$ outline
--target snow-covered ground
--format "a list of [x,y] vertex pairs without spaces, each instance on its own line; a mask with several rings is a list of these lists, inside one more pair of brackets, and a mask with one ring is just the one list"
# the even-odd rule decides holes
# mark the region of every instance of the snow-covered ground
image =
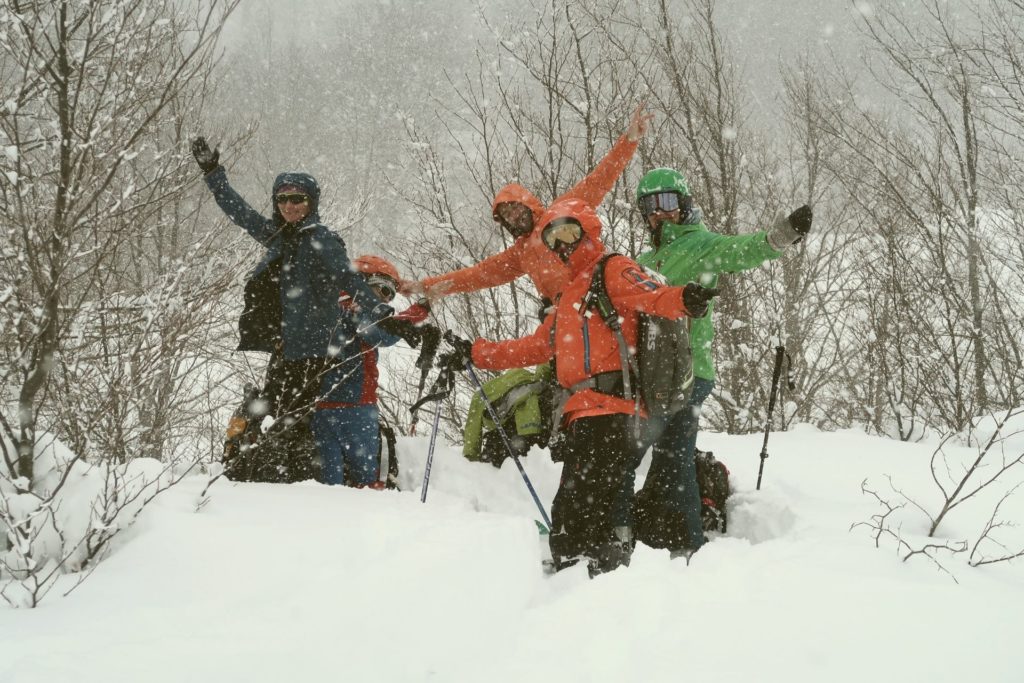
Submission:
[[[0,679],[3,683],[156,681],[559,681],[762,681],[809,682],[1024,681],[1024,561],[970,568],[961,557],[943,561],[953,578],[922,558],[903,563],[889,544],[878,550],[868,532],[850,527],[879,510],[859,489],[863,479],[884,486],[884,474],[929,505],[936,499],[927,464],[933,447],[898,443],[853,432],[823,433],[802,426],[772,435],[762,491],[754,491],[761,437],[701,434],[701,446],[713,450],[733,471],[730,533],[711,542],[687,563],[639,546],[630,567],[589,581],[582,566],[549,577],[542,574],[534,505],[511,461],[502,470],[462,460],[458,446],[439,446],[426,505],[418,497],[428,441],[424,437],[401,440],[404,492],[361,491],[315,485],[214,484],[208,504],[196,513],[195,501],[206,480],[190,479],[158,499],[88,580],[66,598],[52,597],[36,610],[0,609]],[[950,538],[970,537],[988,517],[992,501],[984,498],[955,511],[943,529]],[[551,502],[560,467],[537,449],[524,461],[543,501]],[[1002,507],[1006,517],[1024,519],[1023,492]],[[903,530],[910,539],[924,527],[908,516]]]

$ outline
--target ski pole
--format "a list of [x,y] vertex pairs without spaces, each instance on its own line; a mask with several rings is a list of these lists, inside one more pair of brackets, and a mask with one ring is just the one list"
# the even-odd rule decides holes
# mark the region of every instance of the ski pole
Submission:
[[441,410],[440,402],[438,402],[435,408],[432,430],[429,445],[421,493],[421,502],[425,503],[426,501],[429,482],[439,423],[439,418]]
[[515,463],[549,531],[552,525],[547,513],[520,460],[511,444],[510,440],[502,425],[498,414],[489,400],[481,383],[474,370],[471,362],[466,361],[465,369],[476,387],[492,421],[495,425],[509,454]]
[[756,490],[760,490],[763,472],[764,464],[768,456],[767,445],[770,431],[772,424],[772,416],[778,392],[783,360],[785,353],[785,347],[781,345],[776,346],[776,353],[772,381],[771,385],[763,445],[760,455],[760,462],[757,481]]
[[441,408],[441,402],[450,392],[454,384],[453,371],[447,367],[442,367],[427,396],[420,399],[410,409],[414,416],[423,404],[432,401],[436,401],[433,423],[421,493],[421,502],[425,504],[428,489],[439,424]]

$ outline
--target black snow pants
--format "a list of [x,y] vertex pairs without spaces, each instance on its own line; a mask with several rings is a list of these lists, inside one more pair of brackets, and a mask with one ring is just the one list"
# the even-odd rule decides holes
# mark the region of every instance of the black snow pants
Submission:
[[[268,365],[264,387],[254,401],[247,401],[246,409],[248,437],[245,448],[239,449],[225,464],[225,476],[234,481],[245,481],[279,483],[290,483],[319,477],[320,461],[318,449],[312,435],[311,424],[325,362],[321,359],[305,359],[285,362],[279,355],[274,355]],[[266,434],[261,434],[260,425],[267,414],[275,418],[274,424]]]
[[579,418],[566,427],[561,452],[564,460],[561,481],[552,505],[550,547],[556,570],[573,565],[582,559],[587,561],[591,576],[610,571],[619,566],[628,565],[634,544],[628,527],[615,527],[613,511],[626,471],[637,467],[640,461],[640,452],[632,433],[632,417],[624,414],[615,414]]

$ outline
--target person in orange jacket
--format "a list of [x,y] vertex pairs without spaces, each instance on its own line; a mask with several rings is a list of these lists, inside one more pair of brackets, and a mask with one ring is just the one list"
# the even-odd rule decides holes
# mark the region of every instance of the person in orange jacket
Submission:
[[[571,393],[562,408],[561,426],[565,439],[561,449],[564,461],[561,483],[552,505],[550,547],[557,571],[586,558],[591,577],[628,563],[633,545],[628,527],[614,527],[613,509],[627,470],[638,466],[642,453],[631,425],[637,404],[633,396],[624,395],[622,359],[616,334],[592,308],[588,295],[596,267],[602,262],[605,250],[600,238],[601,224],[593,208],[583,200],[573,199],[558,201],[540,219],[538,229],[546,248],[571,274],[570,282],[538,329],[528,337],[501,342],[452,338],[454,362],[495,370],[536,365],[556,357],[555,372],[558,383]],[[630,258],[616,254],[604,262],[605,288],[620,318],[622,334],[629,348],[637,345],[638,312],[671,319],[703,316],[716,291],[691,282],[684,287],[668,287],[654,281]]]
[[[498,192],[492,205],[493,220],[510,233],[514,241],[507,249],[472,266],[409,284],[405,293],[424,294],[432,300],[453,294],[471,292],[506,284],[525,274],[530,277],[541,296],[552,302],[569,281],[570,275],[565,266],[541,243],[540,220],[547,209],[534,194],[520,184],[508,184]],[[594,208],[600,205],[634,155],[640,139],[644,135],[653,116],[641,106],[635,112],[626,131],[587,177],[555,201],[577,199]]]

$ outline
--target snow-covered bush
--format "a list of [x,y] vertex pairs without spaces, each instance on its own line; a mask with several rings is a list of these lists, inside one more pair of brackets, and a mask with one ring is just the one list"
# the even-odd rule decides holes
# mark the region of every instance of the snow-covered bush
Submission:
[[190,471],[195,462],[163,462],[150,458],[140,458],[121,463],[110,457],[91,465],[49,434],[44,434],[37,442],[34,456],[35,474],[31,483],[24,477],[12,478],[10,454],[14,452],[13,443],[0,436],[0,451],[5,455],[0,465],[0,598],[15,607],[35,607],[53,588],[61,586],[67,593],[81,582],[108,548],[111,540],[134,521],[148,503]]
[[228,241],[212,238],[188,192],[198,177],[188,151],[188,139],[210,89],[217,35],[237,0],[215,0],[200,6],[168,1],[99,0],[86,3],[0,3],[0,260],[0,434],[3,460],[0,476],[0,544],[6,598],[14,604],[35,606],[61,572],[87,567],[148,500],[211,450],[212,425],[202,417],[217,414],[217,388],[225,374],[223,359],[228,342],[220,296],[233,279],[240,256]]

